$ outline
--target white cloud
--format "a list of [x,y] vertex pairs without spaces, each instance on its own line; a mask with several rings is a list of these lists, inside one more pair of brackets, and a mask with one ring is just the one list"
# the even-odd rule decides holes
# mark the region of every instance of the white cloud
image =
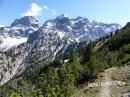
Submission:
[[65,17],[69,17],[69,14],[65,13],[64,14]]
[[51,9],[51,11],[53,15],[57,15],[57,11],[55,9]]
[[0,27],[4,27],[4,25],[0,25]]
[[33,3],[30,5],[30,9],[29,9],[24,13],[21,15],[26,16],[38,16],[43,9],[43,8],[38,5],[39,4]]
[[20,14],[23,16],[39,16],[40,14],[43,10],[47,10],[52,13],[52,15],[56,16],[57,15],[57,11],[54,9],[50,9],[47,5],[39,6],[39,5],[35,3],[31,3],[33,4],[30,4],[30,8],[24,13]]
[[43,5],[43,8],[47,10],[49,10],[49,7],[45,5]]

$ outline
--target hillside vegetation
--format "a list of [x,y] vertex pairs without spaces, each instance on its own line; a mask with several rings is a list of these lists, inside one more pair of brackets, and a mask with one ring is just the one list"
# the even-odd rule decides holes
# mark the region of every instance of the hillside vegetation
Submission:
[[[80,52],[75,51],[77,50],[72,50],[70,54],[69,55],[69,62],[65,63],[62,60],[56,59],[51,63],[46,64],[46,67],[43,68],[43,66],[44,62],[40,61],[40,62],[34,57],[32,61],[33,65],[26,70],[23,74],[14,78],[9,82],[2,87],[1,86],[0,92],[0,96],[3,97],[70,97],[78,87],[85,83],[95,82],[101,72],[102,72],[106,69],[113,67],[119,67],[123,66],[129,62],[130,58],[130,28],[129,23],[121,30],[116,32],[115,35],[112,35],[104,37],[94,42],[90,42],[87,46],[80,49]],[[99,48],[95,49],[96,46],[100,41],[102,44]],[[99,91],[98,87],[97,89],[91,90],[94,91]],[[97,96],[88,96],[91,97],[99,97]]]

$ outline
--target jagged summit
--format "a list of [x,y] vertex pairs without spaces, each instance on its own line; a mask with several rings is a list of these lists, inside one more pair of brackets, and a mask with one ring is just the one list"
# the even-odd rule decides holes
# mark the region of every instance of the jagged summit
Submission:
[[[47,20],[41,27],[41,25],[37,19],[33,16],[26,16],[19,19],[14,20],[10,27],[4,27],[0,28],[0,38],[1,36],[0,50],[4,50],[4,49],[8,48],[8,49],[18,45],[21,43],[26,42],[31,33],[32,33],[38,30],[42,32],[44,36],[45,31],[53,35],[57,35],[61,38],[60,39],[67,37],[65,38],[69,38],[73,41],[77,41],[78,42],[95,40],[96,39],[109,34],[111,32],[116,32],[114,31],[121,28],[121,26],[117,24],[110,24],[102,23],[94,21],[90,21],[88,18],[79,16],[75,18],[71,18],[68,16],[63,14],[59,16],[58,16],[54,19],[51,20]],[[10,41],[13,40],[11,44],[13,45],[9,45],[8,41]],[[38,33],[35,33],[35,36],[38,36]],[[46,35],[45,39],[47,37]],[[17,40],[17,41],[13,41],[15,40]],[[33,39],[32,37],[31,39]],[[14,40],[13,39],[14,37]]]
[[26,16],[19,19],[16,19],[11,25],[11,27],[18,26],[29,26],[38,27],[40,25],[38,20],[33,16]]
[[0,51],[6,51],[21,44],[22,43],[26,42],[28,38],[29,35],[38,29],[39,29],[39,28],[41,25],[37,19],[35,17],[31,16],[26,16],[24,17],[23,17],[19,19],[14,20],[14,21],[11,25],[10,27],[0,27],[0,42],[1,40],[0,45]]
[[96,39],[106,35],[110,33],[110,32],[114,32],[118,29],[121,29],[121,26],[118,24],[110,24],[94,21],[90,21],[88,18],[79,16],[74,18],[71,18],[67,16],[63,15],[59,16],[58,15],[55,19],[49,20],[44,23],[42,27],[43,28],[41,29],[49,32],[53,30],[54,33],[56,31],[63,35],[63,31],[64,33],[68,33],[68,36],[73,37],[74,40],[83,41],[95,40]]

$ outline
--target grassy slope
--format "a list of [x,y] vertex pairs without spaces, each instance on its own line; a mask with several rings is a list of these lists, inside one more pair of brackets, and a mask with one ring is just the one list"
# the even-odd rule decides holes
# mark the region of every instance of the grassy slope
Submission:
[[[125,85],[116,85],[108,87],[110,88],[110,91],[108,90],[110,97],[120,97],[121,95],[130,91],[130,66],[126,66],[122,67],[119,67],[121,68],[115,67],[111,68],[104,71],[105,72],[100,73],[98,79],[97,78],[95,82],[102,82],[106,81],[106,82],[109,80],[104,80],[106,76],[105,76],[107,73],[107,77],[110,77],[110,80],[113,81],[122,81],[126,83]],[[84,85],[81,87],[79,87],[71,97],[103,97],[103,96],[106,97],[107,93],[106,96],[104,93],[103,95],[102,94],[103,90],[104,92],[103,87],[98,87],[88,88],[88,85]]]

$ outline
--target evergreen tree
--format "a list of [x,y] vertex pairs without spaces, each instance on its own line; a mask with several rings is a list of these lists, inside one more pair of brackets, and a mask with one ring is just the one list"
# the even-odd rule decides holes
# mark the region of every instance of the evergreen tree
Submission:
[[72,63],[76,61],[77,59],[77,54],[75,49],[73,49],[70,53],[70,62]]
[[90,61],[90,56],[92,55],[93,45],[94,44],[90,43],[83,49],[82,54],[82,58],[81,62],[84,64]]

